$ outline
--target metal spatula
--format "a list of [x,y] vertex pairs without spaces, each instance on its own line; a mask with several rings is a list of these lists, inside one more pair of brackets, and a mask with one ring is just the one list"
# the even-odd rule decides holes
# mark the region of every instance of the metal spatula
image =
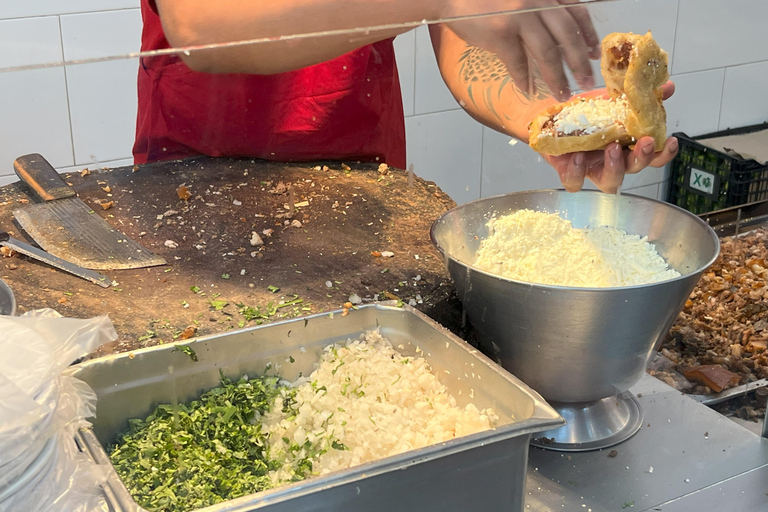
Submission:
[[0,231],[0,246],[5,246],[20,253],[38,260],[82,278],[90,281],[104,288],[109,287],[110,281],[108,277],[97,272],[80,267],[30,245],[13,238],[6,232]]
[[45,251],[67,261],[89,269],[127,269],[161,265],[167,263],[163,258],[149,251],[111,226],[77,196],[74,190],[64,182],[56,170],[40,154],[30,154],[17,158],[14,162],[14,171],[44,202],[27,206],[13,211],[13,215],[24,229]]

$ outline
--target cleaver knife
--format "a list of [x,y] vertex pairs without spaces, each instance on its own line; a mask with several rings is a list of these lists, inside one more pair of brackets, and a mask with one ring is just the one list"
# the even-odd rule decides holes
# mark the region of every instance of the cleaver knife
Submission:
[[13,238],[6,232],[0,231],[0,246],[5,246],[15,251],[33,258],[92,282],[104,288],[110,287],[110,281],[108,277],[96,272],[70,263],[37,248]]
[[88,269],[133,269],[166,264],[165,259],[149,251],[111,226],[79,198],[74,191],[44,157],[38,154],[28,154],[14,160],[14,169],[19,178],[30,187],[43,201],[13,211],[14,216],[21,226],[45,251],[66,261]]

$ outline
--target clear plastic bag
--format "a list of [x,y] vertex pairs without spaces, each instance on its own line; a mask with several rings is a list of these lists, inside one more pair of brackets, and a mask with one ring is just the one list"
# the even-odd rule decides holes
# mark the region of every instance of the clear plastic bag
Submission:
[[63,372],[74,361],[92,352],[101,345],[118,337],[108,317],[81,320],[61,317],[55,310],[35,310],[20,317],[0,316],[0,511],[87,512],[107,509],[100,486],[106,477],[102,470],[80,451],[75,442],[76,430],[88,425],[86,418],[95,416],[96,396],[87,384]]

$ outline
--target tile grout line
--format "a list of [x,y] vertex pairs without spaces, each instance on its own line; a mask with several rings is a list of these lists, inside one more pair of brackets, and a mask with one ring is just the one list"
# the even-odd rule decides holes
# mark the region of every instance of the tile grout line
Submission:
[[723,129],[720,126],[722,116],[725,92],[725,85],[727,70],[727,68],[723,68],[723,72],[720,90],[720,102],[717,114],[717,129],[719,130]]
[[[69,126],[70,140],[72,147],[72,166],[77,166],[74,137],[72,122],[72,111],[70,103],[70,97],[68,87],[67,65],[63,66],[65,91],[67,102],[67,106]],[[57,16],[58,20],[60,34],[61,52],[62,60],[65,60],[64,50],[63,31],[61,21],[61,15]]]
[[416,91],[417,69],[417,60],[416,56],[417,46],[417,37],[416,30],[412,30],[413,38],[412,44],[413,58],[412,73],[413,71],[413,81],[411,93],[411,103],[413,115],[410,117],[416,116]]
[[672,61],[669,66],[670,76],[674,67],[676,54],[675,49],[677,41],[677,36],[678,28],[680,20],[680,5],[683,0],[678,0],[677,4],[674,28],[673,42],[673,46],[671,50]]
[[36,18],[58,16],[56,17],[72,15],[84,15],[94,13],[114,12],[140,9],[140,5],[135,7],[126,7],[106,9],[100,9],[89,11],[58,12],[33,14],[24,16],[0,17],[0,21],[5,21],[22,20]]
[[[127,166],[132,165],[132,157],[126,157],[100,162],[92,162],[80,165],[74,165],[60,166],[56,169],[62,172],[74,172],[78,170],[84,165],[95,164],[101,166],[98,168],[107,167],[115,167],[115,162],[127,162],[122,166]],[[8,174],[0,174],[0,179],[11,177],[15,177],[15,174],[12,173]]]

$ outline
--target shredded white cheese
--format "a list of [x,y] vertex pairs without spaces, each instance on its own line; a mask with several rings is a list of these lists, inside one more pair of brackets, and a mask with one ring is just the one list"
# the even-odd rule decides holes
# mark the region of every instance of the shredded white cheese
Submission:
[[274,482],[290,481],[296,472],[296,463],[308,457],[312,462],[312,474],[322,474],[492,428],[498,418],[492,410],[479,410],[471,404],[461,408],[431,371],[426,361],[420,357],[404,357],[377,331],[368,331],[360,340],[350,340],[346,344],[327,347],[316,370],[307,378],[302,378],[292,384],[297,390],[293,407],[298,413],[293,417],[286,418],[283,412],[283,398],[279,398],[262,422],[270,435],[270,458],[283,461],[283,466],[270,474]]
[[647,238],[629,234],[613,227],[606,226],[584,229],[575,229],[571,223],[555,214],[534,211],[525,209],[491,220],[488,224],[491,235],[482,242],[474,265],[479,269],[508,278],[534,283],[580,287],[617,287],[639,285],[671,279],[681,275],[675,270],[670,268]]
[[628,106],[624,95],[617,99],[591,98],[577,102],[562,109],[553,119],[555,132],[567,135],[576,133],[585,134],[591,134],[608,128],[615,123],[624,123]]

